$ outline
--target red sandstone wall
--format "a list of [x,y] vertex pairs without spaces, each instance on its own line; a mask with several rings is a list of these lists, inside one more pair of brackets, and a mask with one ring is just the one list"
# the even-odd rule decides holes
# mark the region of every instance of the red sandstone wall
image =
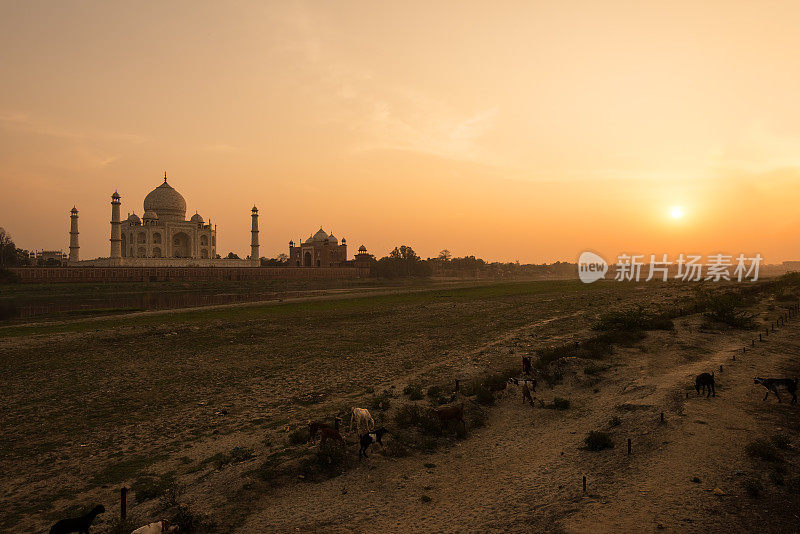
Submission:
[[28,267],[8,269],[19,277],[20,282],[27,283],[76,282],[123,282],[146,281],[196,281],[241,280],[296,279],[347,279],[369,277],[369,269],[353,267],[325,268],[297,268],[275,267],[248,268],[206,267],[72,267],[34,268]]

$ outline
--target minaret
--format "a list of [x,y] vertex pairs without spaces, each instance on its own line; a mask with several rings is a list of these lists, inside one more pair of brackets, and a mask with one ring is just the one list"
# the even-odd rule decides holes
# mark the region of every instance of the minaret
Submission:
[[259,242],[258,237],[259,232],[258,227],[258,210],[256,206],[253,205],[251,219],[252,217],[251,242],[251,256],[250,254],[251,262],[256,266],[260,266]]
[[115,191],[111,198],[112,198],[111,204],[112,208],[111,233],[110,243],[111,241],[110,253],[111,265],[119,265],[121,262],[121,237],[120,200],[120,195]]
[[78,211],[75,205],[70,212],[71,223],[70,234],[69,257],[69,262],[71,263],[79,261],[79,252]]

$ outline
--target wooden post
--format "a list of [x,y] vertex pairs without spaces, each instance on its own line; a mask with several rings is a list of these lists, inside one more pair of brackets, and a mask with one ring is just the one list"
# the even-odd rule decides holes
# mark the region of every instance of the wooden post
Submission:
[[631,438],[628,438],[627,441],[627,452],[629,456],[631,453]]
[[763,341],[762,337],[762,335],[760,332],[759,335],[759,341],[761,342]]
[[751,340],[751,347],[754,347],[755,345],[755,340],[753,340],[755,339]]
[[120,491],[121,497],[120,505],[121,503],[120,514],[121,520],[123,523],[126,521],[127,513],[127,494],[128,488],[122,487]]
[[686,399],[690,398],[689,397],[689,393],[687,390],[686,395]]
[[721,372],[723,371],[723,367],[721,364],[719,367],[719,371]]
[[662,411],[660,414],[660,422],[663,423],[664,421],[664,414]]
[[584,474],[583,478],[582,483],[583,481],[583,491],[585,494],[587,485],[586,477]]

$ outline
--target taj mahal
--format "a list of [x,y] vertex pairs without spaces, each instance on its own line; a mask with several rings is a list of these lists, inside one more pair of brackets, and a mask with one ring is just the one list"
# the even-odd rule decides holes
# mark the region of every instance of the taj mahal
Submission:
[[[250,255],[244,259],[220,258],[217,252],[217,232],[209,217],[207,221],[197,212],[186,220],[187,205],[183,196],[169,184],[165,173],[162,183],[144,197],[142,218],[131,211],[123,221],[121,217],[122,196],[116,191],[111,195],[110,248],[108,257],[81,261],[80,254],[78,222],[79,216],[76,206],[70,212],[70,240],[68,266],[105,267],[260,267],[258,210],[254,205],[250,211],[251,225],[251,238]],[[332,234],[327,234],[322,228],[297,246],[290,240],[287,267],[327,267],[368,266],[370,256],[362,244],[352,261],[347,261],[347,247],[345,237],[340,241]]]
[[71,218],[69,264],[75,266],[199,266],[256,267],[260,265],[258,230],[258,209],[254,206],[251,211],[251,255],[246,259],[222,259],[217,256],[216,227],[197,213],[186,219],[186,202],[183,196],[169,184],[165,173],[163,183],[146,195],[143,205],[143,214],[141,218],[133,212],[128,214],[126,220],[121,220],[121,196],[115,191],[111,196],[110,257],[81,261],[79,252],[78,211],[74,206],[70,213]]

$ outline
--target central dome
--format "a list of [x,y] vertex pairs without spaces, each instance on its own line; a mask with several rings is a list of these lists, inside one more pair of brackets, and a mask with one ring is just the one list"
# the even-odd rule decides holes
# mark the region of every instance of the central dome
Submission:
[[186,202],[182,195],[168,184],[165,176],[164,183],[153,190],[144,198],[144,210],[155,212],[161,221],[168,220],[185,220],[186,206]]

